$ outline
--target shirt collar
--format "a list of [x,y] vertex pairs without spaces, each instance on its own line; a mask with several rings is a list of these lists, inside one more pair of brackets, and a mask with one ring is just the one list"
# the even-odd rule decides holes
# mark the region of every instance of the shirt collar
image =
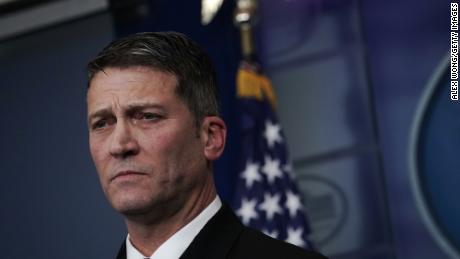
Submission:
[[[216,194],[216,198],[197,216],[190,222],[174,234],[162,244],[160,246],[149,258],[152,259],[178,259],[191,243],[195,237],[211,218],[215,215],[222,205],[220,198]],[[143,259],[148,257],[142,255],[131,243],[128,234],[126,241],[126,245],[127,259]]]

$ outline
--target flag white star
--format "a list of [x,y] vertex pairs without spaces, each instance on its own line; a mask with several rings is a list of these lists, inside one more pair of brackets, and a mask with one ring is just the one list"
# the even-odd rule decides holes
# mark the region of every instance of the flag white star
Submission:
[[265,128],[264,135],[268,143],[268,145],[271,149],[276,142],[281,143],[282,141],[281,135],[280,134],[281,128],[279,124],[272,124],[271,121],[267,120],[266,123]]
[[256,199],[249,200],[243,197],[242,201],[241,206],[236,212],[236,213],[242,220],[245,225],[249,224],[250,220],[253,219],[257,219],[258,215],[255,209],[257,203]]
[[262,232],[267,235],[273,238],[277,239],[278,237],[278,231],[275,230],[271,231],[266,230],[268,229],[263,229]]
[[293,217],[298,213],[296,212],[302,209],[302,205],[299,196],[295,194],[290,191],[287,191],[286,196],[286,206],[288,209],[291,216],[292,217]]
[[261,171],[266,175],[270,184],[274,182],[276,177],[282,177],[282,172],[280,168],[280,161],[277,159],[272,160],[270,157],[271,156],[266,155],[265,158],[265,162],[263,167]]
[[305,241],[302,239],[303,229],[300,227],[296,229],[289,227],[287,229],[287,238],[285,241],[294,245],[302,247],[305,245]]
[[282,214],[282,210],[279,204],[280,197],[279,193],[272,196],[268,193],[264,193],[264,201],[259,205],[259,209],[265,211],[268,220],[272,220],[274,216],[275,212],[276,213]]
[[259,166],[257,163],[253,163],[249,161],[248,161],[246,165],[246,167],[244,171],[242,172],[241,177],[245,179],[246,187],[250,189],[255,181],[260,181],[262,180],[261,176],[258,171],[259,170]]

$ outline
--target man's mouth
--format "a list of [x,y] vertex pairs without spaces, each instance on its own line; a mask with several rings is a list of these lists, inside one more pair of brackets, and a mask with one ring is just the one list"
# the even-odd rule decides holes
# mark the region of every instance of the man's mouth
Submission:
[[115,176],[111,178],[111,182],[112,181],[116,179],[120,179],[125,178],[138,176],[142,175],[146,175],[145,173],[134,171],[126,170],[128,171],[122,171],[118,172]]

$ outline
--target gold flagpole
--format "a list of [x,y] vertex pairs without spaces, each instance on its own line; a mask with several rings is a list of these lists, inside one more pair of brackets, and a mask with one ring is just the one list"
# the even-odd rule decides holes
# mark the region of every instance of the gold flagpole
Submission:
[[253,32],[252,28],[254,23],[256,19],[257,5],[257,0],[237,0],[237,6],[235,10],[234,18],[234,22],[240,29],[241,39],[241,43],[243,58],[248,61],[252,61],[254,54],[255,54],[253,36]]

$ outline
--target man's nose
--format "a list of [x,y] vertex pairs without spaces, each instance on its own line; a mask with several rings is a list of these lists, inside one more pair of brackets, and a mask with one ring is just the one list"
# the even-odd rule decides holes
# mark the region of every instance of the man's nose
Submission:
[[136,138],[133,134],[132,130],[129,125],[125,122],[117,122],[114,129],[110,148],[110,154],[115,157],[120,158],[124,158],[135,155],[139,153],[139,146]]

